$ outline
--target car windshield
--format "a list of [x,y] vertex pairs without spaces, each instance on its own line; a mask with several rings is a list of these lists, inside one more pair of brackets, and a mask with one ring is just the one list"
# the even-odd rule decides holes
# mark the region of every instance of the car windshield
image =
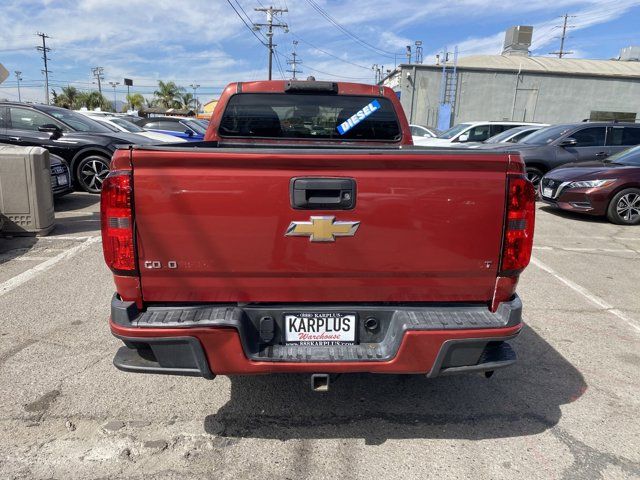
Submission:
[[571,128],[565,124],[543,128],[531,134],[521,141],[519,142],[520,144],[539,145],[546,145],[556,140],[569,130]]
[[521,130],[516,128],[512,129],[506,130],[491,137],[484,142],[485,143],[489,144],[500,143],[506,140],[517,133],[517,132]]
[[120,132],[121,130],[115,126],[110,124],[103,119],[97,118],[94,120],[96,121],[110,130],[110,131],[115,132]]
[[206,128],[201,125],[198,121],[190,119],[185,119],[181,121],[183,122],[182,123],[187,126],[191,129],[197,134],[199,134],[204,135],[206,132]]
[[48,108],[44,107],[42,110],[59,120],[76,131],[83,132],[106,133],[111,133],[113,127],[108,127],[103,124],[84,115],[72,111],[59,108]]
[[472,126],[471,124],[463,123],[456,125],[442,133],[438,138],[446,139],[450,139],[453,138],[461,132],[468,128]]
[[144,130],[130,121],[119,118],[110,118],[109,120],[113,123],[125,129],[126,131],[134,133],[144,132]]
[[612,155],[606,160],[612,163],[627,165],[640,166],[640,145],[639,145],[617,153]]

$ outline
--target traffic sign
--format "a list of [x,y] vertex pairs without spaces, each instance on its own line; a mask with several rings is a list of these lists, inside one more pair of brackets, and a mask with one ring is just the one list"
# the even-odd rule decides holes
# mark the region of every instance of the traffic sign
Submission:
[[9,73],[6,69],[1,63],[0,66],[0,83],[4,82],[9,75]]

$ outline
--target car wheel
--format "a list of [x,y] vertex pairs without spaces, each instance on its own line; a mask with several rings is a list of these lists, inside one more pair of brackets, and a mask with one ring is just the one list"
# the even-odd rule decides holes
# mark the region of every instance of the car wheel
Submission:
[[630,188],[619,192],[611,199],[607,212],[607,218],[613,223],[621,225],[636,225],[640,224],[640,189]]
[[528,179],[532,182],[535,187],[537,187],[540,181],[544,174],[543,173],[540,169],[533,167],[526,167],[526,175]]
[[91,155],[79,161],[76,171],[76,179],[80,187],[85,191],[91,193],[100,193],[104,179],[105,179],[109,172],[109,160],[104,157],[96,155]]

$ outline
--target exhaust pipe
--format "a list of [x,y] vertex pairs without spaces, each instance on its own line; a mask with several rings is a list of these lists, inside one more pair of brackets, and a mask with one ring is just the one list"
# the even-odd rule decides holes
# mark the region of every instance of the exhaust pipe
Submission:
[[329,392],[329,387],[330,381],[329,374],[311,374],[311,387],[313,391],[318,392]]

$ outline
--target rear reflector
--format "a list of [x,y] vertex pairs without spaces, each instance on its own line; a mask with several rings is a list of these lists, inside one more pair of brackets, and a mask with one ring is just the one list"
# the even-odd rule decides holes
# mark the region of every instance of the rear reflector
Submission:
[[115,273],[122,275],[133,275],[137,273],[133,230],[132,211],[132,194],[131,171],[118,170],[110,173],[104,181],[101,194],[101,220],[102,238],[104,257],[108,267]]
[[518,275],[529,263],[532,251],[535,216],[535,190],[532,184],[524,176],[509,174],[508,179],[507,207],[501,267],[501,275]]

